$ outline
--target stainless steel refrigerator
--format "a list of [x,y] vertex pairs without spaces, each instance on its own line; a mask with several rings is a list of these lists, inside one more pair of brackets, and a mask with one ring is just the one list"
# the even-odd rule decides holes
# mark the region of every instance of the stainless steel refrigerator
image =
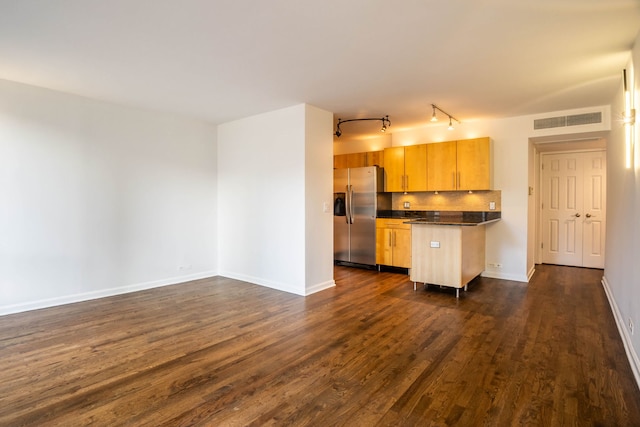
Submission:
[[376,265],[376,218],[378,210],[391,210],[391,193],[383,193],[384,187],[384,179],[383,170],[376,166],[359,168],[339,169],[334,170],[334,261],[340,262],[369,265]]

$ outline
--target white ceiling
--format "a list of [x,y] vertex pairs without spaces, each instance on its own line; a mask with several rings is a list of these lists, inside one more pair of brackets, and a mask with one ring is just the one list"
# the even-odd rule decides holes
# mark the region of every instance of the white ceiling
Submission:
[[[428,122],[433,102],[462,121],[474,119],[513,116],[608,104],[617,90],[634,41],[640,29],[640,0],[314,0],[0,0],[0,78],[118,103],[183,114],[220,123],[305,102],[334,113],[336,119],[390,116],[393,130]],[[357,128],[344,126],[345,136]]]

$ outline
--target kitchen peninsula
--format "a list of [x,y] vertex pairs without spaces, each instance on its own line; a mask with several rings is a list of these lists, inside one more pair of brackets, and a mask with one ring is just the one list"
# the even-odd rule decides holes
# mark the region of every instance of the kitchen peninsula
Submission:
[[414,291],[418,282],[455,288],[458,299],[460,288],[467,288],[467,283],[485,270],[485,226],[500,219],[500,212],[436,212],[421,218],[407,221],[411,226],[412,258],[410,274],[410,278],[414,283]]

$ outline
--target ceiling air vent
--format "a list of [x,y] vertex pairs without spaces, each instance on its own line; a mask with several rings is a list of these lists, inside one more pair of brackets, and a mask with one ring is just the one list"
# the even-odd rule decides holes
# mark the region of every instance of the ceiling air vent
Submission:
[[567,116],[567,126],[571,126],[591,124],[598,124],[602,122],[602,112],[596,112],[594,113],[588,113],[575,115],[571,115]]
[[534,130],[572,126],[594,124],[602,123],[602,112],[595,112],[593,113],[588,113],[573,115],[554,117],[534,120]]
[[538,130],[539,129],[546,129],[551,128],[562,127],[566,126],[566,115],[561,117],[555,117],[542,119],[538,119],[534,120],[534,129]]

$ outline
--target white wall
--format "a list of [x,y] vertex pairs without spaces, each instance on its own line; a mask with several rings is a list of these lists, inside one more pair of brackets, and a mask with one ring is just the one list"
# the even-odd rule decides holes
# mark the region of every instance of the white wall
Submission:
[[[620,120],[624,109],[624,99],[622,95],[622,77],[620,87],[612,103],[612,128],[607,147],[607,230],[605,270],[603,283],[607,292],[637,380],[640,385],[640,328],[640,300],[640,126],[636,117],[635,135],[636,143],[634,155],[636,164],[630,169],[625,169],[625,130]],[[640,35],[636,40],[631,60],[627,68],[629,75],[629,82],[635,90],[635,108],[639,111],[640,91],[639,76],[636,74],[635,83],[631,78],[634,68],[636,72],[640,67]],[[633,322],[635,331],[632,336],[628,321]]]
[[48,90],[0,80],[0,315],[210,276],[217,274],[216,215],[216,132],[213,126],[194,120],[122,107]]
[[[307,289],[317,290],[333,285],[332,271],[325,277],[332,262],[326,253],[332,254],[332,245],[328,236],[332,236],[332,224],[330,214],[324,214],[314,223],[322,209],[322,201],[331,201],[332,161],[331,122],[329,113],[303,104],[223,124],[218,127],[219,263],[221,275],[303,295],[307,295]],[[306,258],[309,250],[319,256]],[[323,264],[315,270],[311,265],[316,262]],[[318,248],[310,248],[314,241],[320,244]]]
[[329,112],[307,105],[305,109],[306,116],[305,123],[306,128],[305,145],[305,226],[306,230],[305,243],[305,263],[306,267],[305,288],[305,295],[336,285],[333,278],[333,161],[331,128],[333,119],[333,114]]

